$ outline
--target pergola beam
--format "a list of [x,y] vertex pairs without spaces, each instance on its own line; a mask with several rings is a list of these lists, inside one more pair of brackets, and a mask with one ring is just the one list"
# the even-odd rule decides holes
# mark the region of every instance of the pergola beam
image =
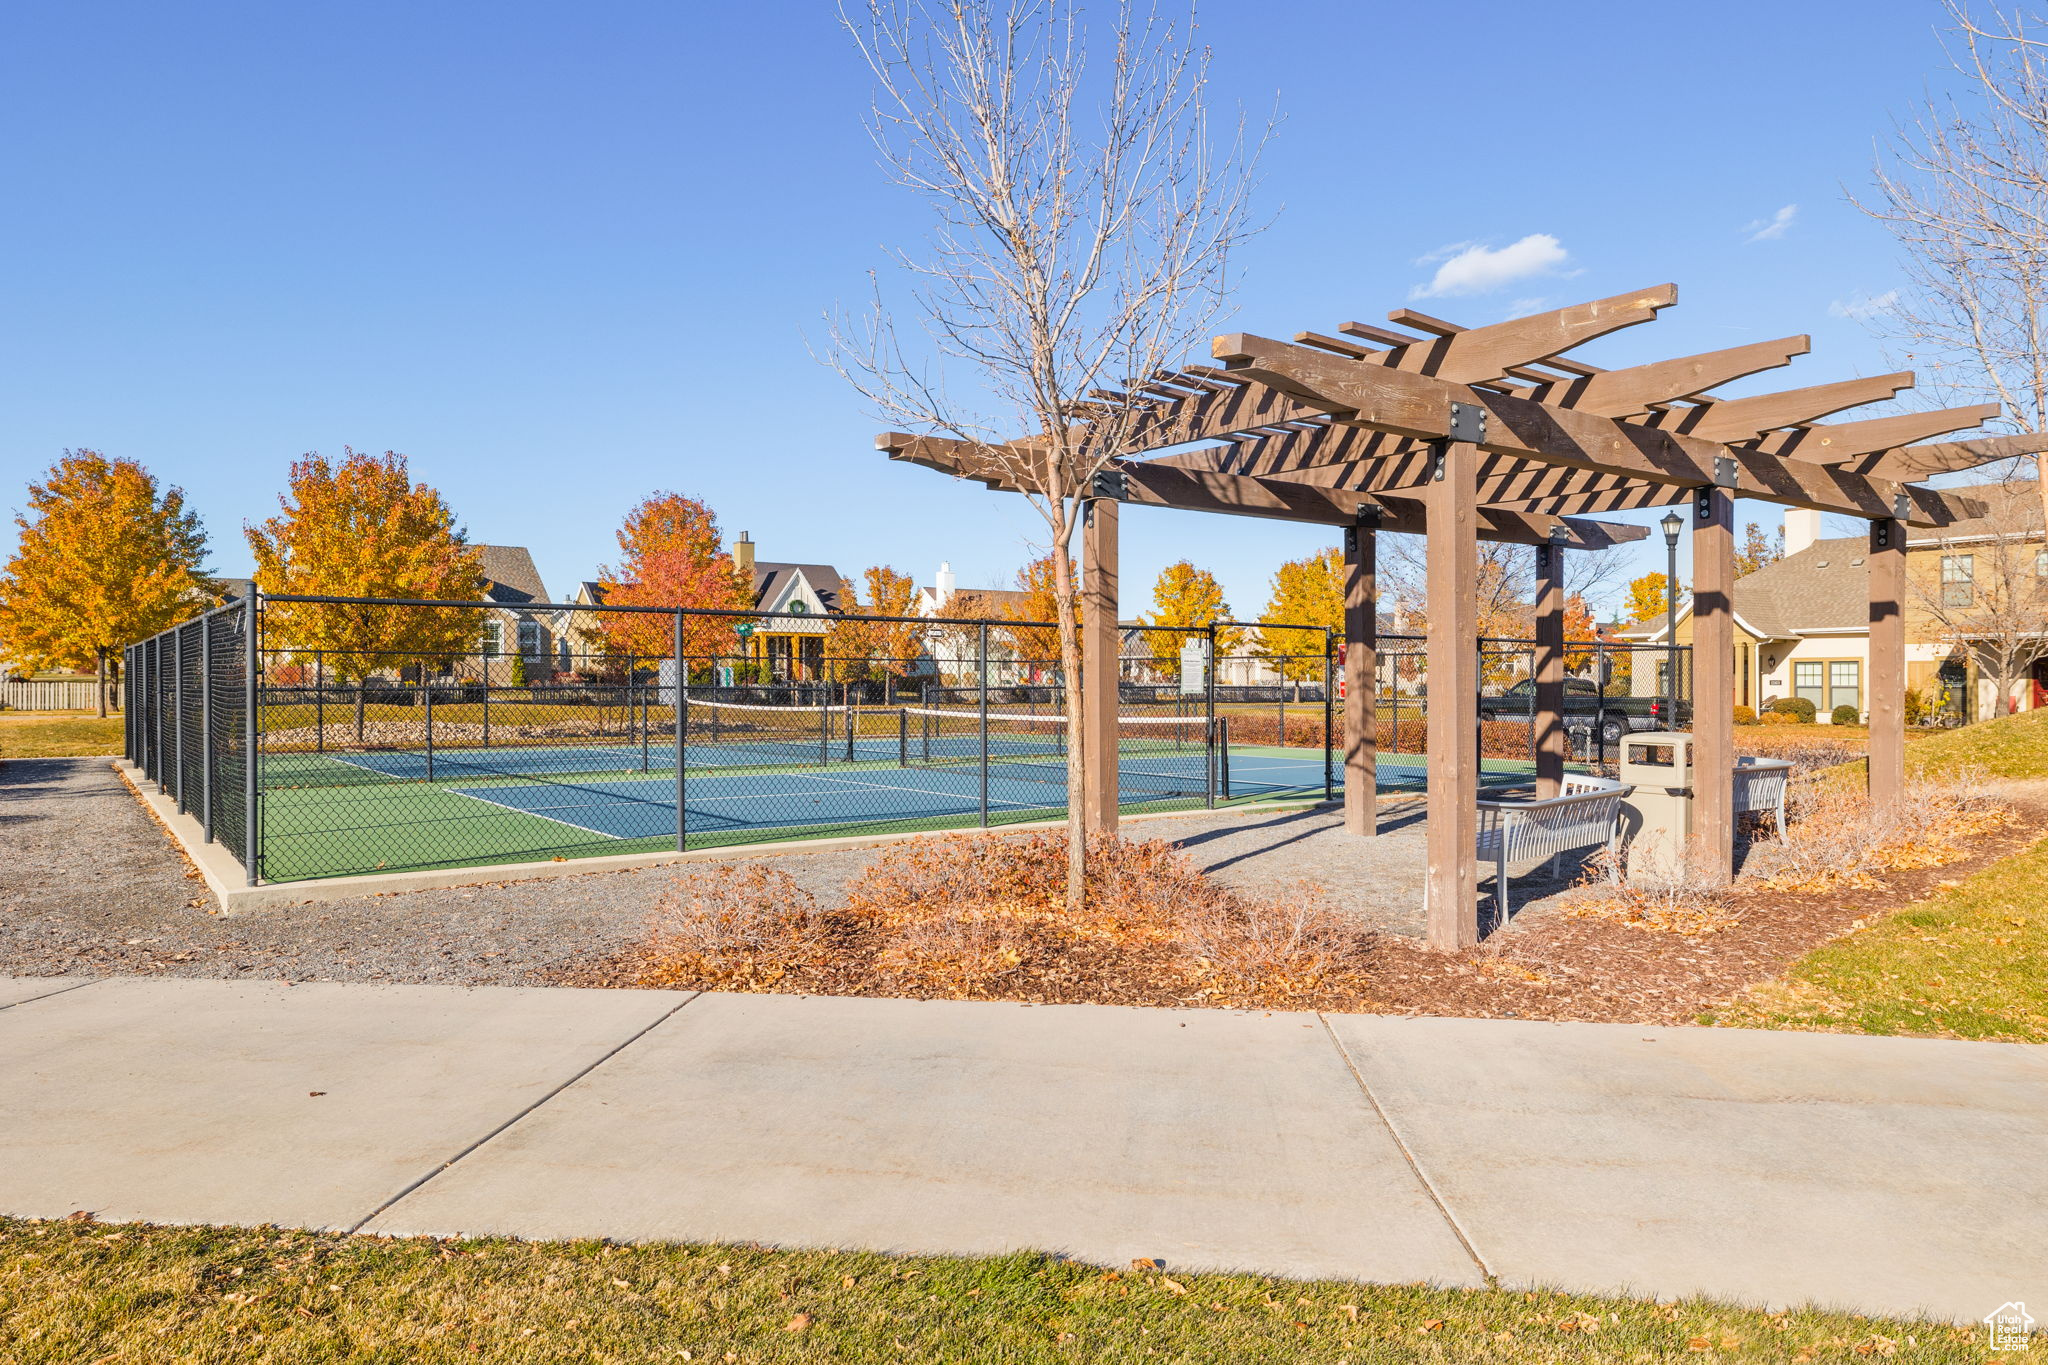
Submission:
[[1845,466],[1871,477],[1908,481],[1968,470],[2000,460],[2048,452],[2048,433],[2005,434],[1961,441],[1929,443],[1890,450],[1869,460],[1855,461]]
[[1615,418],[1639,417],[1649,412],[1652,404],[1695,397],[1720,384],[1788,364],[1792,358],[1810,350],[1810,337],[1801,335],[1555,381],[1539,395],[1542,401]]
[[[1502,380],[1510,369],[1546,359],[1598,337],[1654,319],[1659,310],[1676,302],[1676,285],[1666,284],[1476,328],[1464,329],[1403,309],[1389,314],[1389,320],[1438,333],[1362,359],[1459,383],[1483,383]],[[1347,322],[1338,331],[1384,341],[1395,335]]]
[[1766,453],[1830,464],[1845,464],[1855,459],[1947,433],[1976,428],[2001,414],[2000,404],[1990,404],[1903,414],[1848,423],[1810,425],[1764,436],[1757,447]]
[[1943,526],[1958,517],[1940,494],[1819,465],[1728,449],[1726,445],[1678,433],[1495,394],[1425,376],[1368,365],[1247,333],[1217,338],[1215,353],[1236,371],[1292,394],[1306,394],[1347,409],[1346,420],[1411,437],[1440,440],[1450,435],[1450,407],[1453,402],[1481,407],[1486,415],[1483,450],[1666,484],[1728,487],[1736,496],[1863,517],[1894,515],[1904,494],[1908,522],[1923,526]]
[[1854,379],[1743,398],[1719,400],[1688,411],[1676,410],[1662,415],[1659,425],[1672,427],[1698,439],[1726,443],[1754,439],[1775,428],[1809,422],[1846,409],[1888,400],[1914,383],[1910,371],[1888,375]]

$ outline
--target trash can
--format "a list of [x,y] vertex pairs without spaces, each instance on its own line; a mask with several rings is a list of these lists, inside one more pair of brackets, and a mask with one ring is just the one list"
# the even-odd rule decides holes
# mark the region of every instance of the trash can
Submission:
[[1617,774],[1619,782],[1634,789],[1621,803],[1621,838],[1628,848],[1630,876],[1668,877],[1677,874],[1683,867],[1693,826],[1694,736],[1688,733],[1648,731],[1629,734],[1622,739]]

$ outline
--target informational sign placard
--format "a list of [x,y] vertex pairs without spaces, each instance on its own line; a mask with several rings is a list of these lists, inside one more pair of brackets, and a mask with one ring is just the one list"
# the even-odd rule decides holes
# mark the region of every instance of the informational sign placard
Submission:
[[1191,637],[1183,643],[1180,652],[1180,693],[1185,694],[1200,695],[1206,693],[1208,685],[1209,657],[1209,643],[1206,637]]

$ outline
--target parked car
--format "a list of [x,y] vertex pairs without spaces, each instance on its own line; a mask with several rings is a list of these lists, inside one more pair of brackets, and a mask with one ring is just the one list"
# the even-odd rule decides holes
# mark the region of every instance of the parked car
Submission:
[[[1593,680],[1568,676],[1564,683],[1563,715],[1567,728],[1581,725],[1598,732],[1603,747],[1615,746],[1628,732],[1648,730],[1683,730],[1689,727],[1691,705],[1682,699],[1674,705],[1669,698],[1603,694]],[[1481,720],[1530,720],[1534,708],[1535,686],[1533,680],[1522,680],[1496,696],[1481,696],[1477,702]]]

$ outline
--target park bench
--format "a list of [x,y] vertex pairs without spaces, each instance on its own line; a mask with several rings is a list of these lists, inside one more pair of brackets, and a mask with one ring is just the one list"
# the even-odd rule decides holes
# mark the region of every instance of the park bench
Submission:
[[1734,810],[1737,814],[1771,812],[1776,830],[1781,837],[1785,829],[1786,797],[1793,765],[1787,760],[1739,755],[1734,775]]
[[1476,857],[1495,863],[1495,899],[1499,924],[1506,924],[1509,913],[1508,863],[1513,860],[1547,856],[1554,862],[1560,854],[1597,844],[1613,847],[1622,801],[1634,788],[1611,779],[1573,774],[1563,777],[1559,795],[1547,798],[1504,798],[1480,800]]

